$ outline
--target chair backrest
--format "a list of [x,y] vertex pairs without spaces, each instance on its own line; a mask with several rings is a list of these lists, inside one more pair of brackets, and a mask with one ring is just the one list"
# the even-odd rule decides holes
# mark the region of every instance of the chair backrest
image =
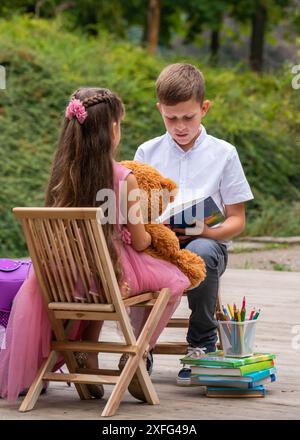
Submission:
[[97,208],[14,208],[13,213],[21,220],[28,248],[46,303],[53,302],[101,303],[114,304],[122,299],[101,225],[97,221]]

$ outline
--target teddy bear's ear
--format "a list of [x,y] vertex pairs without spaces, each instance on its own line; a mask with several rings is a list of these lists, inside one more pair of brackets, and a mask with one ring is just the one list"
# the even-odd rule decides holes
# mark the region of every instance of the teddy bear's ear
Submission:
[[170,202],[174,201],[176,195],[178,191],[177,184],[176,186],[175,182],[170,179],[166,178],[164,178],[162,184],[163,188],[165,188],[170,192],[172,192],[170,199]]
[[169,189],[167,190],[171,191],[177,188],[177,186],[174,181],[170,180],[172,179],[164,178],[162,184],[163,187]]

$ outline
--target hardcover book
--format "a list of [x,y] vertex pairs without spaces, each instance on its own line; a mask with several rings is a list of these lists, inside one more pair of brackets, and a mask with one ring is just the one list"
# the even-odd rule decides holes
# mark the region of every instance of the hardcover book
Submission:
[[237,366],[233,368],[225,368],[221,366],[215,366],[207,365],[199,366],[193,365],[191,368],[193,374],[215,376],[246,376],[251,373],[272,368],[274,365],[273,359],[268,361],[259,362],[252,364],[240,366]]
[[234,397],[238,398],[243,397],[249,398],[247,397],[265,397],[266,393],[266,389],[263,385],[259,385],[250,389],[246,389],[219,387],[207,387],[206,396],[209,397]]
[[251,374],[245,377],[219,376],[208,376],[200,375],[192,376],[191,381],[192,385],[196,383],[202,386],[225,387],[229,387],[245,389],[250,389],[268,382],[272,382],[276,381],[276,368],[267,370],[263,370],[259,372]]
[[237,358],[225,357],[222,350],[217,352],[210,354],[201,355],[197,357],[190,356],[186,356],[180,359],[181,363],[186,364],[198,366],[219,366],[225,368],[233,368],[241,366],[269,360],[274,360],[276,356],[270,353],[254,353],[252,356],[244,358]]
[[204,221],[205,224],[211,227],[217,225],[226,219],[214,201],[212,197],[203,198],[203,196],[195,199],[189,200],[183,202],[182,200],[176,201],[168,205],[166,209],[157,220],[158,223],[164,223],[169,224],[173,228],[192,228],[196,221]]

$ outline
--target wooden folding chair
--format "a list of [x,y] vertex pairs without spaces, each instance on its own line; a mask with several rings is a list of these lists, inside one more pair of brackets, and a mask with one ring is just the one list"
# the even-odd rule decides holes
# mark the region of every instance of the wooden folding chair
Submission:
[[[186,354],[188,345],[186,341],[181,340],[177,341],[173,341],[159,342],[155,347],[153,353],[156,354],[184,355]],[[166,327],[177,328],[188,328],[189,324],[189,318],[171,318]],[[220,288],[219,286],[216,307],[216,317],[221,311],[221,307],[222,303],[221,298]],[[217,345],[218,349],[222,349],[222,344],[220,334],[218,328],[218,341]],[[188,291],[184,291],[184,296],[188,295]]]
[[[28,248],[54,334],[51,346],[51,352],[39,371],[20,407],[19,411],[27,411],[33,409],[45,381],[73,382],[81,399],[87,399],[91,397],[85,384],[111,384],[115,385],[101,416],[111,416],[116,413],[124,393],[135,373],[137,375],[147,402],[152,405],[160,403],[146,368],[143,357],[149,346],[149,341],[167,304],[170,294],[169,289],[163,289],[159,292],[147,292],[124,300],[121,295],[101,225],[96,220],[97,208],[14,208],[14,214],[21,220]],[[118,321],[126,343],[118,343],[83,341],[71,341],[67,339],[75,320],[111,320]],[[73,352],[116,353],[127,353],[129,357],[123,371],[79,368]],[[126,308],[131,305],[149,304],[149,300],[153,307],[140,335],[136,341]],[[69,371],[69,374],[52,372],[60,353],[63,357]],[[80,284],[81,293],[77,292]]]

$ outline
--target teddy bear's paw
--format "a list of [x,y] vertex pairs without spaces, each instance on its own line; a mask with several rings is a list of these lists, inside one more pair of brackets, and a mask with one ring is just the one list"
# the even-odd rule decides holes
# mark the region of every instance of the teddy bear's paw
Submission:
[[189,289],[197,287],[205,278],[205,271],[198,266],[193,266],[180,263],[178,263],[178,266],[181,271],[186,275],[190,282],[190,286]]
[[206,274],[205,264],[202,258],[195,254],[194,254],[187,250],[182,250],[177,254],[176,263],[177,265],[183,273],[187,276],[191,283],[190,288],[194,288],[198,286],[205,278]]

